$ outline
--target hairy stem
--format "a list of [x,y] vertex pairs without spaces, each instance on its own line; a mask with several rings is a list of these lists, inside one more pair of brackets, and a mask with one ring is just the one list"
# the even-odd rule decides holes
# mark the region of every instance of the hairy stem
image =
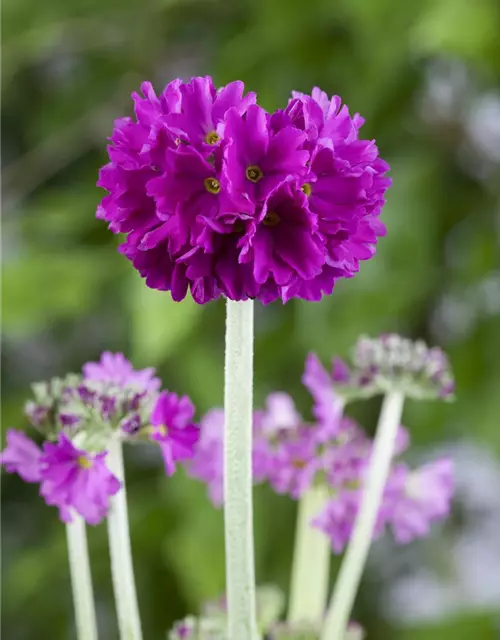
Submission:
[[97,640],[98,635],[92,583],[87,542],[85,520],[74,512],[72,522],[66,524],[66,530],[72,589],[78,640]]
[[344,640],[350,616],[370,547],[376,523],[377,516],[389,472],[394,451],[397,432],[403,410],[404,396],[400,391],[390,391],[384,398],[366,481],[359,512],[356,519],[352,536],[342,563],[330,603],[322,634],[321,640]]
[[228,639],[233,640],[257,640],[255,592],[252,490],[252,419],[253,369],[253,301],[237,302],[228,300],[226,311],[225,392],[224,398],[225,414],[224,455],[224,505],[226,560],[226,588],[228,615]]
[[111,500],[111,507],[108,516],[108,533],[111,562],[112,578],[118,621],[120,640],[142,640],[142,633],[136,593],[129,529],[122,446],[120,440],[114,440],[110,443],[109,450],[108,463],[110,469],[122,483],[121,489]]

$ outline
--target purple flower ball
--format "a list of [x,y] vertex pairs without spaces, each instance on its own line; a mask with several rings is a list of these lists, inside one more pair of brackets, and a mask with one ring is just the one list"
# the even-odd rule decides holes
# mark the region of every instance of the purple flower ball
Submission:
[[295,92],[286,109],[270,114],[257,104],[255,93],[244,94],[244,83],[236,81],[216,90],[210,77],[195,77],[186,83],[175,79],[157,96],[150,82],[141,84],[141,95],[133,94],[135,118],[116,119],[108,150],[110,162],[100,170],[98,185],[108,191],[97,209],[97,217],[106,221],[113,232],[128,234],[120,249],[152,288],[171,292],[173,300],[180,301],[189,293],[200,305],[221,296],[236,300],[255,298],[266,304],[280,298],[284,302],[295,297],[316,301],[331,293],[338,279],[351,277],[359,270],[359,261],[373,257],[378,238],[386,233],[379,218],[390,182],[387,163],[380,159],[374,142],[358,138],[363,119],[357,114],[352,117],[336,95],[331,99],[316,87],[310,96]]

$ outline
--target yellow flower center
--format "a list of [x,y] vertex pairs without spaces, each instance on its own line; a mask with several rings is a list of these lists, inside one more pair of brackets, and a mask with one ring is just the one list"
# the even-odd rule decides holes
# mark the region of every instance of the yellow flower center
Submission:
[[93,464],[92,460],[91,460],[85,456],[80,456],[77,458],[77,462],[80,468],[85,469],[89,469],[91,468]]
[[207,144],[213,145],[217,144],[220,140],[220,136],[214,131],[210,131],[205,137],[205,140]]
[[252,165],[246,168],[246,176],[248,180],[254,183],[256,183],[263,177],[263,173],[261,169],[256,165]]
[[204,179],[204,183],[206,190],[210,193],[215,194],[219,194],[221,186],[218,180],[212,177],[211,177]]
[[265,216],[263,220],[263,224],[266,226],[273,227],[277,225],[280,221],[280,216],[275,212],[268,212]]
[[308,197],[310,196],[312,192],[312,188],[310,183],[304,183],[301,188],[301,191]]

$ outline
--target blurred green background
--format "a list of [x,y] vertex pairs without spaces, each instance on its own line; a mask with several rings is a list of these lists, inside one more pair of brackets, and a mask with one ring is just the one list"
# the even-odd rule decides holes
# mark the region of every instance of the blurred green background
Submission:
[[[241,78],[269,110],[285,104],[291,89],[309,91],[314,84],[339,95],[367,119],[363,137],[376,137],[383,157],[390,161],[394,183],[383,218],[389,230],[376,255],[354,280],[340,284],[332,297],[317,304],[292,303],[256,309],[256,404],[275,388],[292,392],[305,416],[310,416],[311,401],[299,382],[306,353],[314,349],[325,360],[335,353],[345,355],[359,334],[396,330],[446,347],[456,371],[458,400],[453,405],[408,403],[404,414],[418,452],[431,456],[437,446],[456,454],[459,489],[453,518],[432,539],[397,550],[390,539],[376,546],[354,616],[369,629],[368,640],[492,640],[499,637],[500,583],[500,471],[500,6],[497,0],[434,0],[406,3],[395,0],[98,0],[3,0],[3,423],[26,428],[21,409],[32,381],[74,370],[106,349],[121,350],[138,366],[157,366],[167,388],[191,394],[201,413],[222,402],[224,302],[198,307],[189,301],[174,305],[165,294],[148,291],[116,249],[117,241],[93,215],[101,194],[94,185],[114,118],[131,113],[130,94],[143,79],[151,79],[159,91],[172,78],[211,73],[217,85]],[[204,598],[216,596],[224,585],[222,515],[209,504],[203,486],[179,473],[167,482],[157,453],[134,447],[127,459],[132,541],[146,640],[160,640],[174,620],[196,610]],[[2,632],[5,640],[60,640],[74,637],[64,529],[36,494],[36,487],[2,474],[3,564]],[[260,581],[288,586],[296,505],[260,487],[255,493],[257,574]],[[104,525],[89,531],[100,622],[105,640],[117,638]],[[353,407],[351,413],[373,430],[378,402]]]

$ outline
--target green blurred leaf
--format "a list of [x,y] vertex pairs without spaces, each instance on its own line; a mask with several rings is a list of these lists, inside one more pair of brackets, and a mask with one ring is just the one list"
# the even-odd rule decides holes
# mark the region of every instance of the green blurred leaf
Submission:
[[188,297],[180,303],[173,301],[169,292],[152,290],[147,287],[144,280],[137,274],[131,271],[125,293],[131,314],[131,329],[132,357],[137,364],[144,363],[150,366],[160,363],[181,343],[190,335],[200,321],[203,308]]
[[97,297],[105,274],[110,272],[108,267],[114,256],[107,250],[91,251],[87,250],[64,253],[39,253],[20,259],[8,261],[4,266],[2,276],[3,302],[3,328],[6,333],[21,334],[39,330],[61,319],[72,317],[87,312]]
[[413,43],[416,50],[424,55],[435,54],[453,54],[476,60],[482,60],[490,54],[498,40],[499,6],[496,0],[436,0],[429,3],[427,9],[413,30]]

